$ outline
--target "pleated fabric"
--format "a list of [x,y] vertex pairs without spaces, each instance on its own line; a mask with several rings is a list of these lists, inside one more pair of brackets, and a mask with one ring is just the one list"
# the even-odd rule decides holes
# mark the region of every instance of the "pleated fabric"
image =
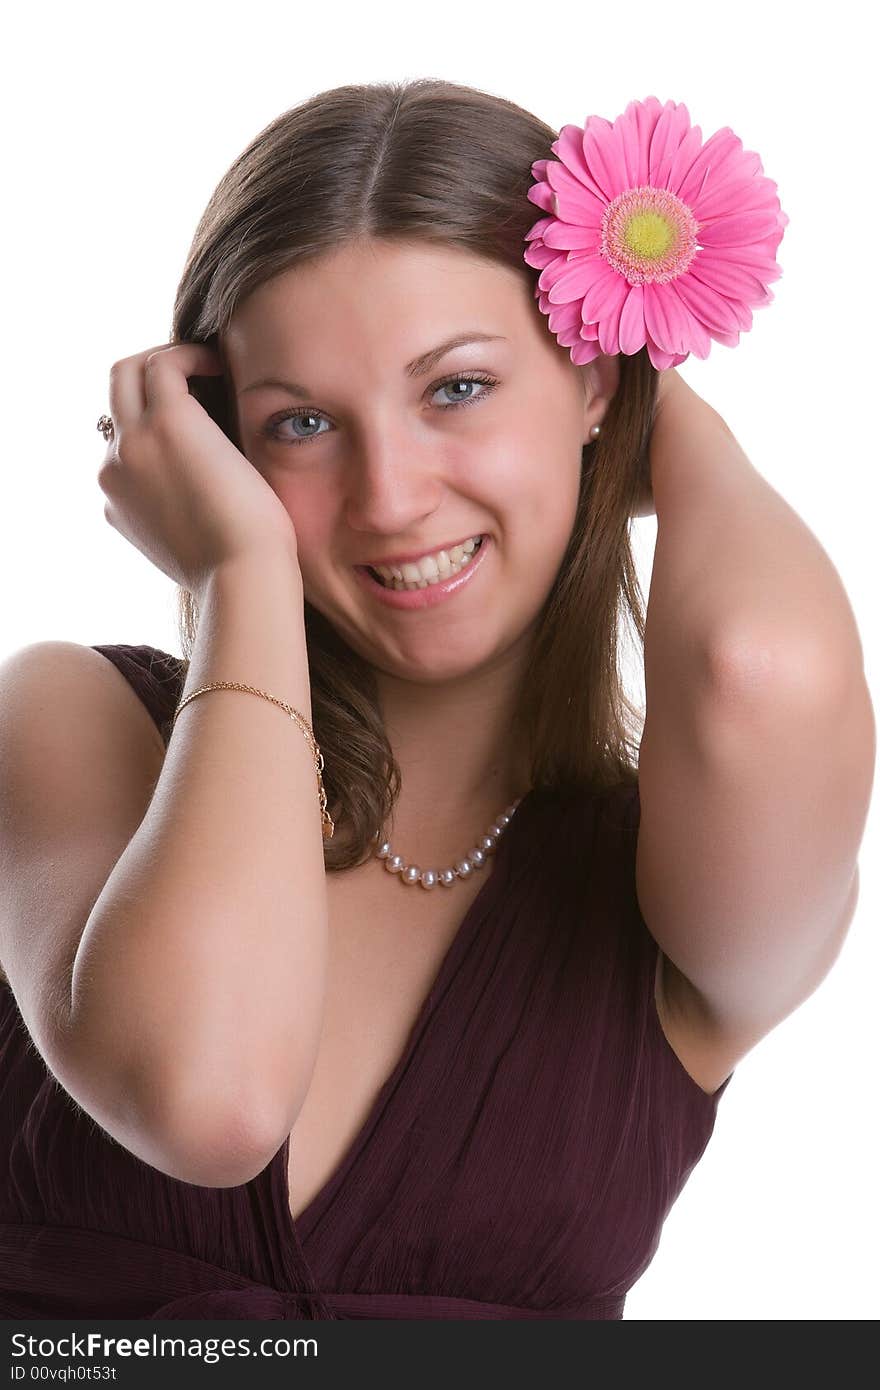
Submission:
[[[288,1139],[254,1179],[233,1188],[205,1188],[172,1178],[140,1160],[99,1126],[57,1082],[31,1040],[10,986],[0,984],[0,1315],[12,1318],[81,1317],[299,1319],[305,1318],[620,1319],[628,1292],[655,1255],[664,1221],[712,1136],[718,1102],[734,1073],[710,1096],[687,1073],[663,1034],[653,997],[658,948],[640,914],[635,891],[635,849],[640,810],[637,783],[607,789],[533,789],[524,797],[484,871],[486,878],[449,947],[400,1057],[338,1169],[294,1222],[288,1206]],[[143,698],[166,742],[184,678],[178,659],[151,646],[97,645]]]

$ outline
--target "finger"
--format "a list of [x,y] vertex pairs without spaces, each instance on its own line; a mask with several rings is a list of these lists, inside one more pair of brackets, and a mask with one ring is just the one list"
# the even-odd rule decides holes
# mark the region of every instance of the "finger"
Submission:
[[168,344],[163,344],[120,360],[114,363],[110,372],[109,395],[110,413],[116,434],[124,424],[134,423],[143,414],[146,404],[143,376],[143,362],[151,354]]
[[144,364],[144,384],[147,406],[168,404],[189,394],[188,381],[189,376],[206,376],[221,375],[225,368],[218,352],[206,344],[191,343],[169,345],[148,355]]

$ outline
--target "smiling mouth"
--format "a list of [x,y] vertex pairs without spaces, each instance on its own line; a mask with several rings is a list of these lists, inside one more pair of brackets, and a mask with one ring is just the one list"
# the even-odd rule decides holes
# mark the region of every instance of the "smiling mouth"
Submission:
[[453,563],[445,573],[438,573],[436,577],[429,578],[416,581],[403,581],[385,579],[373,566],[367,565],[363,567],[375,581],[385,588],[400,591],[410,591],[426,587],[432,587],[449,580],[454,577],[469,565],[483,546],[484,536],[480,535],[477,539],[473,550],[464,557],[462,562]]

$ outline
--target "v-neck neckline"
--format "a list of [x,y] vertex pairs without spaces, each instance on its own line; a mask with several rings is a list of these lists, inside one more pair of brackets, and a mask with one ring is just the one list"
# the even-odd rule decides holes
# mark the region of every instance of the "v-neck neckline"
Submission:
[[277,1181],[280,1188],[285,1238],[294,1238],[301,1248],[306,1245],[320,1219],[349,1179],[389,1097],[397,1087],[400,1079],[410,1066],[414,1055],[424,1043],[428,1025],[438,1000],[445,990],[448,979],[467,947],[490,890],[497,889],[497,879],[506,872],[514,825],[521,826],[523,808],[534,800],[537,790],[534,786],[524,794],[511,821],[500,838],[492,857],[494,861],[482,886],[472,901],[453,937],[419,1009],[399,1058],[377,1093],[364,1121],[333,1173],[295,1218],[290,1210],[289,1167],[290,1133],[271,1163],[277,1167]]

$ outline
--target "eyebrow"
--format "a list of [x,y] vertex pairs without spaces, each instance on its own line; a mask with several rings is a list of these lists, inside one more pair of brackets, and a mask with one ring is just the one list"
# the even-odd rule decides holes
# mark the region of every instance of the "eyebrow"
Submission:
[[[426,374],[452,349],[472,343],[507,340],[501,335],[469,330],[456,335],[424,353],[407,364],[405,372],[408,377],[413,378]],[[260,388],[276,387],[286,390],[292,395],[305,398],[315,393],[300,384],[276,377],[264,377],[243,388],[237,394],[242,395]]]

